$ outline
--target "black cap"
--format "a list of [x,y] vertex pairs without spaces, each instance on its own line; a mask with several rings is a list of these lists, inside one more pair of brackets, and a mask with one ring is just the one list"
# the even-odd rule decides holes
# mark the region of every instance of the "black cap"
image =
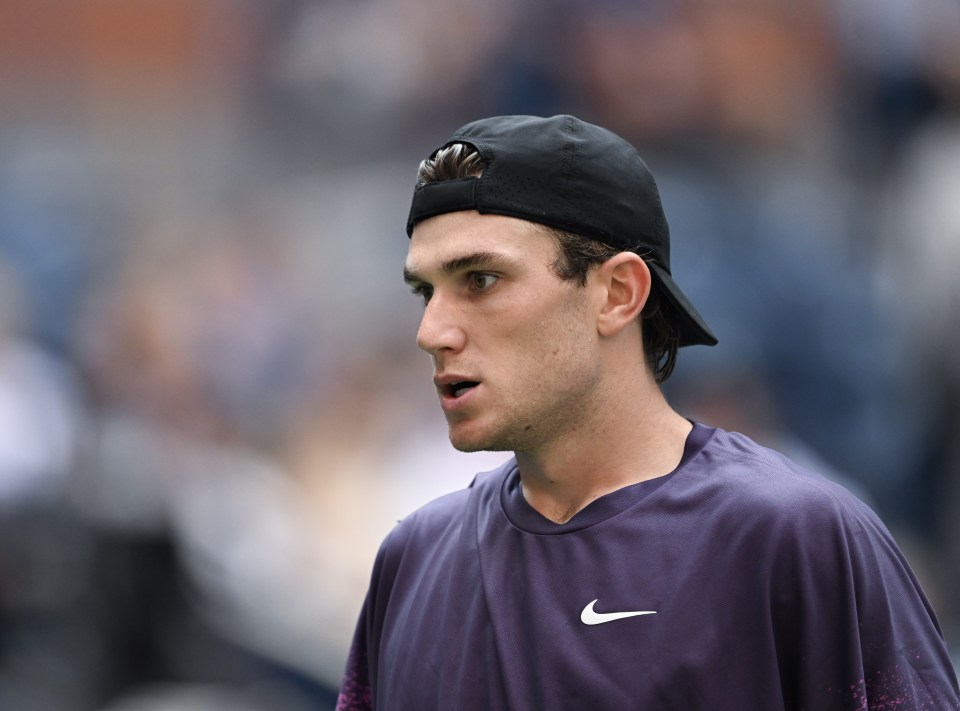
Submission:
[[641,254],[649,265],[655,285],[680,313],[680,345],[716,345],[717,339],[672,278],[669,257],[669,231],[654,178],[634,147],[612,132],[565,114],[548,118],[528,116],[504,116],[478,120],[462,127],[430,157],[451,143],[467,143],[479,152],[484,168],[481,176],[418,185],[415,189],[407,225],[408,237],[418,222],[437,215],[464,210],[512,216],[589,237],[616,248]]

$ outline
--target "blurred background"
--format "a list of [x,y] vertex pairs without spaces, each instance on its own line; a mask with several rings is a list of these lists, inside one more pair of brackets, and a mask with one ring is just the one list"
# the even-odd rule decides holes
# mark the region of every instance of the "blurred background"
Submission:
[[429,381],[430,363],[413,342],[420,309],[399,277],[406,248],[404,224],[417,163],[461,124],[484,115],[573,113],[621,133],[637,145],[659,180],[674,239],[674,273],[721,339],[718,348],[685,350],[667,392],[681,411],[706,423],[744,431],[843,482],[880,511],[921,578],[955,650],[960,649],[960,108],[960,6],[955,0],[488,0],[0,0],[0,708],[21,711],[299,711],[331,709],[377,544],[398,518],[438,494],[461,487],[508,455],[454,453]]

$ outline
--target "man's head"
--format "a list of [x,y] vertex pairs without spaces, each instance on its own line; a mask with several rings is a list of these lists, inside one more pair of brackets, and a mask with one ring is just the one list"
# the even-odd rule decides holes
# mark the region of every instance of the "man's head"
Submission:
[[436,384],[454,445],[461,450],[494,449],[535,451],[575,433],[603,430],[613,402],[646,395],[630,388],[667,377],[672,369],[679,346],[695,343],[712,343],[716,340],[670,278],[668,234],[654,180],[632,147],[612,133],[571,118],[503,117],[476,122],[463,128],[422,163],[408,223],[411,238],[404,277],[426,304],[417,343],[434,358]]
[[640,254],[650,269],[654,284],[642,314],[644,352],[659,381],[666,380],[674,367],[678,347],[696,344],[714,345],[717,339],[671,277],[669,255],[669,232],[654,178],[633,147],[615,134],[570,116],[549,117],[508,116],[480,120],[462,127],[421,165],[407,226],[409,235],[420,221],[439,215],[464,210],[515,217],[538,224],[556,239],[560,255],[556,263],[557,276],[584,284],[588,270],[622,251]]

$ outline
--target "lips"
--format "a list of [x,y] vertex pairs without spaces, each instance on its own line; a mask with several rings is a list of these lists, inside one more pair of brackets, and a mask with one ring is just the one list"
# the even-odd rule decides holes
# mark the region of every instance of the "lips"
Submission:
[[457,402],[475,390],[480,384],[479,380],[472,379],[466,376],[454,375],[446,375],[434,379],[435,384],[441,396],[441,400],[446,403],[452,403]]

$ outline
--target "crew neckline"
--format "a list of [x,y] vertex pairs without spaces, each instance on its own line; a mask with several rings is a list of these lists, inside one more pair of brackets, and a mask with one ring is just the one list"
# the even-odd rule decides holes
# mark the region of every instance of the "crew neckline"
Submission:
[[668,474],[620,488],[593,501],[576,514],[567,523],[559,524],[549,520],[533,508],[523,496],[518,467],[515,460],[502,482],[500,493],[501,506],[505,515],[514,526],[529,533],[544,535],[555,535],[575,532],[603,522],[634,506],[666,483],[683,470],[686,466],[704,447],[716,430],[694,422],[685,442],[682,457],[676,468]]

